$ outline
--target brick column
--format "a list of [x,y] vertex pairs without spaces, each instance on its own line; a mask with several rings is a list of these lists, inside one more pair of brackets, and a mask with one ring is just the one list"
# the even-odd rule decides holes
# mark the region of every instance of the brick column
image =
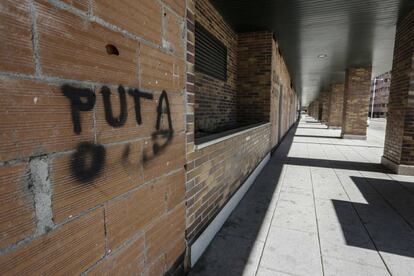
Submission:
[[343,84],[335,84],[330,86],[330,93],[329,112],[328,127],[331,128],[341,128],[342,124],[343,108],[344,86]]
[[342,137],[350,139],[366,139],[367,119],[368,115],[370,94],[371,74],[371,68],[351,68],[346,71],[343,113],[342,132]]
[[312,108],[312,117],[316,119],[317,111],[317,101],[316,99],[313,103]]
[[314,117],[314,110],[315,102],[313,101],[309,104],[308,109],[308,115],[312,117]]
[[321,94],[322,113],[322,118],[319,119],[323,122],[321,123],[328,123],[329,117],[329,109],[330,95],[330,91],[329,89],[325,89]]
[[320,104],[318,103],[320,103],[319,99],[317,99],[314,101],[312,113],[313,114],[312,117],[316,120],[320,120],[319,115]]
[[398,174],[403,174],[414,175],[414,9],[404,19],[400,20],[397,26],[393,62],[392,77],[389,100],[387,122],[384,152],[382,163]]

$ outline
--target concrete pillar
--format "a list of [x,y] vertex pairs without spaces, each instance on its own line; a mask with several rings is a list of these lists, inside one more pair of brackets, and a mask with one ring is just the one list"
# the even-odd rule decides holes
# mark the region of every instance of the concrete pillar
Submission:
[[384,153],[382,160],[383,164],[399,174],[414,175],[414,9],[407,16],[398,22],[395,43],[393,61],[392,77],[389,100],[385,142]]
[[331,128],[341,128],[342,124],[343,108],[344,88],[344,84],[334,84],[330,86],[330,93],[329,112],[328,127]]
[[346,139],[366,139],[367,120],[369,107],[371,76],[371,68],[351,68],[346,71],[345,85],[342,128],[342,137]]
[[322,116],[320,119],[322,123],[328,123],[329,117],[329,109],[330,95],[330,91],[328,88],[321,93],[321,102],[322,112]]

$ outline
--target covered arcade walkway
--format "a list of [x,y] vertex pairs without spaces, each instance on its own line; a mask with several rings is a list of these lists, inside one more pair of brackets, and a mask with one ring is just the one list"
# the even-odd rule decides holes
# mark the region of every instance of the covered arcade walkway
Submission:
[[288,134],[273,155],[270,161],[192,271],[190,275],[373,275],[411,275],[414,270],[414,177],[391,174],[380,165],[385,132],[385,121],[372,121],[367,132],[369,138],[365,141],[339,139],[340,130],[330,129],[306,115]]

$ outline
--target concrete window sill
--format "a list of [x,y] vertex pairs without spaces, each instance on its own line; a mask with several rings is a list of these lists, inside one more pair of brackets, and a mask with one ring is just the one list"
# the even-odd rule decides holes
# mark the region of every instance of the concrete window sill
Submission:
[[221,142],[234,137],[264,126],[271,124],[268,122],[261,122],[263,123],[259,123],[241,127],[226,131],[214,134],[196,139],[196,150],[204,148]]

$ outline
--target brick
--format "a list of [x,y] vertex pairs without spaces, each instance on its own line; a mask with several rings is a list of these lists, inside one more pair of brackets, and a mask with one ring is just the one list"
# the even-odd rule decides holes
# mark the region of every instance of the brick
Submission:
[[392,78],[389,97],[387,121],[384,151],[384,157],[399,165],[403,165],[414,166],[414,142],[413,138],[414,134],[413,126],[414,112],[414,15],[413,10],[398,22],[397,27],[393,59]]
[[29,190],[29,176],[27,164],[19,164],[17,165],[13,165],[0,167],[0,188],[1,186],[0,200],[2,207],[0,210],[0,217],[2,218],[0,222],[0,248],[4,248],[24,238],[29,235],[34,233],[35,228],[34,207],[33,197]]
[[244,125],[269,121],[270,109],[271,87],[272,61],[271,57],[272,53],[272,47],[273,37],[271,32],[256,32],[252,33],[243,33],[238,36],[238,50],[237,54],[238,60],[238,79],[239,89],[237,93],[238,106],[237,104],[238,119]]
[[119,27],[127,31],[157,44],[161,45],[161,41],[162,23],[161,25],[162,14],[161,5],[155,0],[120,0],[116,1],[106,0],[93,0],[93,11],[95,15],[110,23]]
[[176,244],[171,247],[166,253],[165,260],[167,268],[170,267],[171,267],[175,264],[177,264],[177,261],[180,261],[180,257],[185,253],[186,247],[185,241],[181,239],[179,239],[176,243]]
[[143,275],[150,276],[154,276],[165,275],[166,267],[165,256],[161,256],[155,261],[153,261],[150,265],[149,263],[146,273]]
[[[186,160],[200,160],[194,163],[196,167],[187,173],[188,186],[186,190],[187,212],[187,239],[191,242],[204,228],[210,221],[210,220],[232,195],[236,189],[240,186],[247,175],[249,175],[270,149],[270,125],[263,125],[263,126],[202,149],[188,155]],[[211,159],[206,162],[199,162],[207,157]],[[242,164],[237,161],[243,160]]]
[[[129,85],[138,85],[138,67],[137,63],[138,47],[138,42],[126,38],[120,34],[103,27],[96,23],[90,23],[75,15],[67,11],[54,7],[43,1],[39,0],[36,4],[37,16],[37,20],[40,44],[39,46],[43,73],[50,76],[72,79],[93,81],[107,83]],[[108,54],[106,48],[108,44],[114,45],[119,50],[119,56]]]
[[184,201],[185,197],[185,172],[186,171],[182,170],[178,172],[171,176],[166,177],[166,183],[168,195],[167,196],[167,209],[170,210]]
[[0,103],[0,115],[2,119],[0,126],[0,134],[2,142],[0,145],[0,160],[3,161],[12,159],[25,158],[29,156],[73,149],[78,143],[84,140],[92,140],[94,135],[92,127],[93,125],[93,112],[80,112],[80,119],[82,127],[82,132],[78,135],[74,133],[71,112],[70,100],[64,96],[60,86],[37,81],[0,77],[0,96],[2,100]]
[[321,99],[322,113],[321,122],[326,123],[328,123],[330,114],[329,113],[330,110],[329,110],[331,94],[331,90],[327,89],[321,93]]
[[145,226],[163,214],[166,210],[165,198],[167,195],[167,187],[165,182],[163,179],[147,185],[129,194],[124,198],[108,203],[105,208],[107,219],[107,226],[108,244],[109,248],[113,249],[120,245],[124,241],[130,238],[139,231],[144,229]]
[[108,239],[108,245],[112,250],[141,230],[145,229],[150,223],[159,217],[167,210],[171,210],[184,201],[184,170],[180,172],[167,176],[161,178],[152,183],[132,192],[125,197],[109,203],[105,206],[106,212],[107,233]]
[[0,265],[3,275],[55,275],[60,274],[65,275],[69,275],[79,274],[98,260],[103,256],[105,251],[104,235],[104,218],[103,211],[101,208],[94,211],[68,223],[53,231],[33,241],[26,245],[20,247],[10,253],[6,254],[0,256]]
[[76,8],[85,12],[88,11],[89,7],[88,2],[90,1],[88,0],[61,0],[61,1],[66,3]]
[[[144,145],[144,154],[147,158],[143,165],[144,171],[144,177],[145,181],[152,179],[156,177],[177,169],[184,167],[185,161],[185,134],[175,134],[170,143],[164,149],[159,152],[154,154],[153,149],[154,141],[150,139],[145,140]],[[160,141],[160,145],[165,142]],[[166,139],[159,138],[164,141]]]
[[31,39],[32,35],[31,30],[31,18],[29,12],[29,1],[27,0],[16,1],[8,0],[4,0],[1,5],[0,14],[0,20],[1,24],[0,33],[0,38],[2,42],[0,45],[0,70],[3,71],[26,73],[31,74],[35,72],[34,57]]
[[188,3],[187,16],[187,18],[188,20],[193,22],[194,20],[194,13],[191,8],[190,6],[193,4]]
[[[105,147],[105,162],[102,167],[101,171],[97,174],[95,178],[87,179],[81,178],[76,176],[74,167],[72,166],[73,154],[67,154],[54,158],[51,163],[51,177],[54,188],[54,193],[52,201],[52,205],[54,216],[54,221],[58,222],[101,204],[108,200],[124,193],[142,184],[142,175],[141,142],[113,145]],[[93,162],[92,157],[86,158],[89,162]]]
[[334,84],[336,85],[331,85],[330,90],[331,95],[329,105],[329,113],[328,126],[331,127],[341,127],[342,125],[343,108],[344,86],[343,84]]
[[[295,120],[296,112],[295,105],[297,101],[297,96],[294,90],[291,86],[291,82],[290,75],[283,57],[280,53],[278,43],[272,38],[272,62],[271,79],[270,112],[271,136],[271,147],[273,148],[278,144]],[[263,46],[262,52],[266,49],[266,55],[270,55],[268,52],[269,47],[268,36],[266,33],[257,33],[257,36],[261,37],[260,41]],[[257,39],[253,34],[251,40]]]
[[352,135],[365,136],[366,134],[368,112],[370,92],[371,74],[371,68],[351,68],[347,70],[345,80],[344,104],[343,111],[342,135]]
[[[195,46],[194,46],[195,44],[189,41],[187,41],[187,52],[194,55],[195,53]],[[191,28],[194,29],[193,31],[192,29],[193,33],[195,30],[194,27],[195,29],[195,26],[190,24],[187,24],[188,29],[189,28],[191,27],[189,26],[193,26]]]
[[[127,118],[125,124],[119,127],[113,127],[106,122],[103,100],[101,96],[101,87],[97,92],[98,97],[96,107],[96,120],[97,138],[98,142],[104,144],[104,143],[115,142],[150,137],[156,129],[158,101],[160,97],[160,92],[151,93],[153,100],[141,98],[141,102],[140,106],[141,110],[142,124],[140,125],[137,123],[135,110],[135,104],[133,99],[130,95],[126,95],[127,107]],[[184,130],[184,102],[183,95],[175,93],[167,92],[169,103],[173,127],[175,131],[179,132]],[[112,111],[114,117],[118,117],[121,109],[117,86],[110,86],[111,94],[110,98]],[[127,94],[128,94],[128,87],[124,87]]]
[[185,205],[181,204],[171,211],[163,216],[160,220],[147,230],[145,234],[146,238],[147,252],[147,259],[150,263],[157,258],[162,255],[166,254],[176,243],[180,241],[184,244],[185,218]]
[[194,138],[195,140],[194,135],[195,134],[188,134],[186,135],[187,141],[187,143],[191,143],[194,142]]
[[142,44],[140,50],[140,65],[141,87],[145,89],[160,91],[165,90],[168,92],[182,92],[184,89],[184,85],[185,63],[183,59],[174,58],[173,56],[165,53],[159,49],[158,49]]
[[[196,102],[195,111],[195,129],[197,134],[204,135],[211,133],[219,132],[230,128],[234,128],[239,124],[237,116],[237,96],[241,89],[237,85],[237,72],[238,68],[237,51],[237,34],[208,0],[196,1],[196,9],[195,13],[196,21],[205,28],[222,43],[227,47],[227,80],[221,80],[210,76],[195,70],[194,81],[195,85],[187,84],[187,92],[195,93],[195,96],[188,96],[188,102],[192,103]],[[187,20],[187,27],[190,32],[194,32],[194,20]],[[187,53],[194,53],[194,44],[187,41]],[[192,72],[193,64],[188,71]]]
[[175,11],[179,16],[183,17],[185,16],[186,6],[186,1],[184,0],[164,0],[164,4],[165,3]]
[[144,240],[143,236],[142,236],[133,241],[118,251],[113,253],[107,257],[89,272],[88,275],[141,275],[144,267],[145,256],[144,247]]
[[184,240],[180,239],[173,244],[169,246],[165,253],[159,257],[149,265],[147,273],[145,275],[149,276],[168,275],[175,275],[174,270],[180,263],[183,259],[182,257],[185,251],[185,244]]
[[320,120],[320,115],[319,117],[320,111],[320,103],[318,99],[316,100],[314,100],[312,105],[312,109],[311,111],[312,115],[310,115],[316,119],[316,120]]
[[185,76],[186,64],[187,64],[184,59],[177,58],[179,59],[175,59],[174,68],[174,76],[173,80],[174,90],[181,92],[185,90],[186,85],[185,80]]
[[164,38],[167,45],[170,50],[178,57],[183,58],[184,56],[184,25],[182,17],[178,17],[168,10],[164,14],[165,35]]
[[187,3],[187,11],[194,11],[195,9],[195,2],[197,1],[192,0],[188,0]]

